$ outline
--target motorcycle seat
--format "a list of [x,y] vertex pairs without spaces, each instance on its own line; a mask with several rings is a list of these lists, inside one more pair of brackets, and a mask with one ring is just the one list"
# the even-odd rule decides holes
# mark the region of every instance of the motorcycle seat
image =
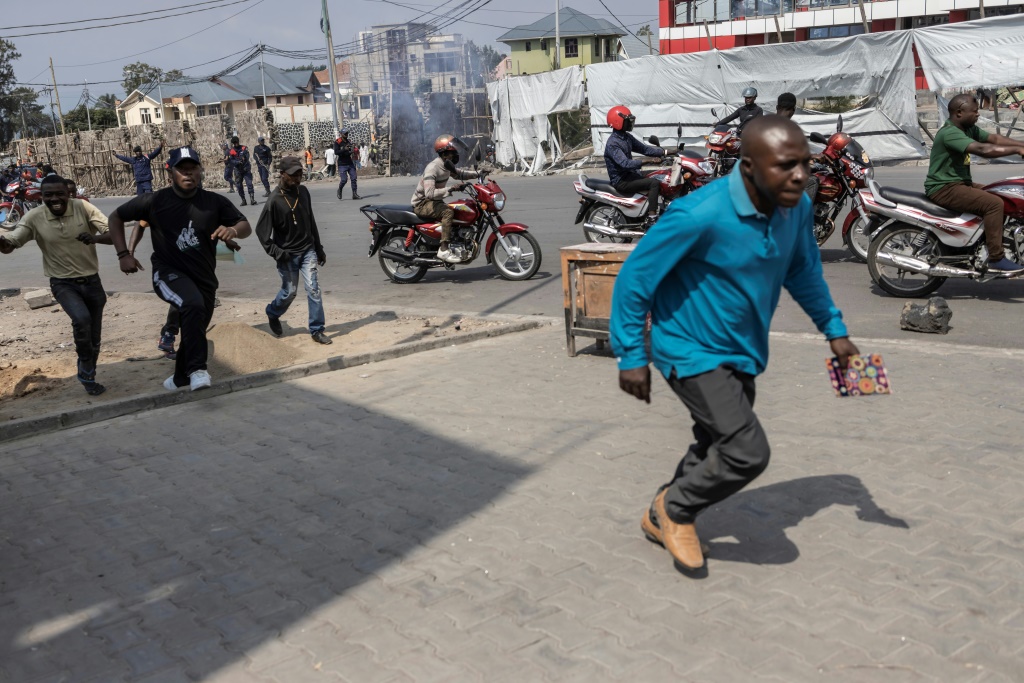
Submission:
[[679,156],[689,159],[696,160],[704,160],[706,156],[698,152],[693,151],[684,149],[679,152]]
[[600,179],[586,178],[585,185],[589,188],[598,191],[609,193],[619,197],[624,197],[631,196],[633,195],[625,195],[620,192],[612,185],[608,182]]
[[944,208],[933,202],[923,193],[908,191],[891,187],[881,187],[881,196],[895,203],[912,207],[924,211],[933,216],[940,218],[957,218],[961,213]]
[[415,225],[426,222],[414,213],[412,206],[406,205],[383,205],[375,207],[376,212],[380,217],[389,222],[396,225]]

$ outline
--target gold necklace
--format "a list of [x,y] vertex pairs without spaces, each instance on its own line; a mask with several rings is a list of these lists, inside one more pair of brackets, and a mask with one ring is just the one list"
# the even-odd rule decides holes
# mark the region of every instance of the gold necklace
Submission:
[[293,225],[298,225],[297,219],[295,214],[295,210],[299,201],[299,197],[297,196],[294,204],[290,203],[286,195],[282,191],[281,195],[285,200],[286,204],[290,209],[293,220]]

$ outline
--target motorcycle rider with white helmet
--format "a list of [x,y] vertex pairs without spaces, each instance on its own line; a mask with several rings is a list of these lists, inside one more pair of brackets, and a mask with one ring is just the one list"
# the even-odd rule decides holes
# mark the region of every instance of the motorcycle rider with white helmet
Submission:
[[733,113],[717,122],[716,126],[730,123],[734,120],[739,119],[739,123],[737,127],[737,133],[741,132],[744,126],[752,119],[763,115],[763,109],[755,103],[758,95],[756,88],[748,87],[741,92],[744,99],[744,105],[736,109]]
[[648,197],[647,210],[639,219],[645,220],[650,212],[658,207],[660,188],[658,179],[642,177],[637,171],[642,167],[642,160],[632,158],[632,151],[651,157],[661,157],[666,154],[663,149],[646,144],[629,133],[634,129],[635,117],[627,107],[620,105],[610,108],[606,119],[613,132],[605,143],[604,156],[610,184],[621,194],[628,196],[638,193],[646,193]]

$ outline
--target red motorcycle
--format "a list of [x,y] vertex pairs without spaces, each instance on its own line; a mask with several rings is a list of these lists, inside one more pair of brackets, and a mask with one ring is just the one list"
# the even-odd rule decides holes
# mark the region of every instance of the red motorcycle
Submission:
[[[687,150],[682,143],[671,158],[672,165],[647,172],[644,177],[657,178],[660,184],[660,202],[646,222],[637,220],[646,210],[647,194],[624,195],[608,182],[600,179],[591,179],[582,173],[574,183],[574,189],[580,197],[581,206],[575,221],[578,225],[582,220],[585,239],[590,242],[615,242],[627,243],[640,238],[674,199],[688,194],[713,179],[713,165],[708,159],[698,153]],[[650,136],[649,142],[658,147],[660,142],[656,136]],[[676,133],[681,136],[681,127]]]
[[23,216],[30,210],[41,204],[41,194],[39,182],[30,182],[22,177],[9,183],[4,189],[4,201],[0,203],[0,225],[3,229],[10,230],[17,226]]
[[[482,246],[487,262],[491,263],[503,279],[517,281],[529,279],[539,271],[542,257],[539,242],[529,233],[527,225],[519,223],[504,223],[499,212],[505,208],[506,197],[494,180],[487,181],[485,173],[475,184],[466,184],[462,188],[470,197],[447,202],[455,213],[449,249],[463,259],[460,265],[468,264],[479,256]],[[401,284],[415,283],[422,279],[429,268],[442,267],[451,271],[455,266],[437,258],[441,235],[441,223],[426,222],[414,213],[410,205],[367,205],[359,209],[369,220],[371,242],[368,257],[377,254],[383,270],[392,281]]]
[[[709,158],[714,168],[713,177],[720,177],[728,175],[739,158],[741,149],[741,142],[738,128],[732,127],[727,124],[717,124],[713,129],[711,133],[705,136],[707,148],[709,152]],[[717,110],[712,108],[712,114],[718,119]]]

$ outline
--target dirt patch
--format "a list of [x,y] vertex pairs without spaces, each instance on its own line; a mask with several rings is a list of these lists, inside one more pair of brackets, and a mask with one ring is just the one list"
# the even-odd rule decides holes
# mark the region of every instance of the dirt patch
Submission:
[[[163,381],[173,373],[174,363],[155,347],[168,309],[155,295],[135,293],[110,293],[103,317],[103,345],[96,377],[108,390],[98,397],[89,397],[76,379],[76,358],[70,321],[59,306],[31,310],[19,295],[0,299],[0,420],[13,420],[161,391]],[[224,298],[215,312],[208,339],[211,343],[209,369],[214,379],[263,371],[337,356],[363,353],[425,338],[454,337],[484,328],[502,326],[502,322],[450,316],[401,316],[389,311],[366,313],[331,305],[326,306],[327,335],[333,340],[332,346],[313,343],[307,328],[305,299],[301,295],[282,320],[285,335],[278,339],[269,332],[264,301]]]

